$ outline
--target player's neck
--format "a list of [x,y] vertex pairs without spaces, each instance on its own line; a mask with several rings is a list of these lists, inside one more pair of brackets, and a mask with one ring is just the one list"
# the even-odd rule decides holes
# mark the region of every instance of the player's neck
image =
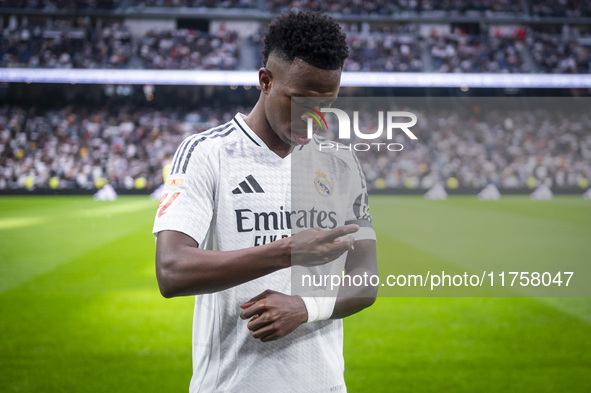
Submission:
[[245,119],[246,123],[250,128],[265,144],[268,148],[280,157],[284,158],[292,152],[294,146],[287,144],[281,140],[273,130],[265,117],[263,108],[259,101],[250,113]]

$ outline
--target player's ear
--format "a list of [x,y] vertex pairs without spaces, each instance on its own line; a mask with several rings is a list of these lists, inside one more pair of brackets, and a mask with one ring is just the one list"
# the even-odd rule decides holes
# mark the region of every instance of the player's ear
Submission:
[[261,90],[263,93],[267,94],[271,87],[273,78],[272,79],[272,74],[270,70],[264,67],[259,70],[259,82]]

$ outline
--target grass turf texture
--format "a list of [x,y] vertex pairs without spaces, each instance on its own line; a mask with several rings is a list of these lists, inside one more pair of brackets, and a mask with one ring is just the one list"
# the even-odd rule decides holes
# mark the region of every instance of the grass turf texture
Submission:
[[[190,338],[193,298],[165,300],[158,293],[153,269],[154,242],[150,232],[157,203],[142,197],[124,197],[115,202],[96,202],[88,197],[40,197],[14,198],[0,197],[0,392],[166,392],[187,391],[190,374]],[[380,298],[373,307],[345,320],[345,342],[346,376],[349,392],[557,392],[591,392],[591,301],[587,298]],[[526,197],[506,197],[497,202],[481,202],[472,197],[452,197],[445,202],[426,201],[419,197],[373,197],[371,202],[381,267],[395,265],[398,260],[420,263],[426,259],[457,262],[460,267],[474,257],[495,258],[503,255],[548,260],[560,255],[567,261],[591,261],[588,238],[591,228],[591,204],[579,197],[560,197],[548,202],[532,202]],[[508,233],[524,234],[509,242]],[[486,233],[477,231],[487,221]]]

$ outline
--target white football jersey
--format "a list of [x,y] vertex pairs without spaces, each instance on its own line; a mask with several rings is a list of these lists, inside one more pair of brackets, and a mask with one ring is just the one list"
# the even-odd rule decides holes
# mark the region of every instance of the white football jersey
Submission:
[[[280,158],[246,125],[243,115],[238,114],[233,120],[223,125],[187,138],[179,147],[173,159],[153,228],[154,235],[163,230],[180,231],[193,238],[201,248],[216,250],[236,250],[266,244],[306,228],[317,227],[328,229],[348,223],[358,223],[362,229],[355,234],[356,239],[375,239],[375,234],[371,228],[364,177],[355,156],[350,152],[320,152],[318,146],[320,139],[316,136],[308,145],[297,147],[288,157]],[[284,338],[266,344],[253,338],[245,320],[240,319],[240,305],[267,289],[292,294],[290,269],[285,269],[220,292],[196,296],[193,327],[193,375],[190,385],[191,393],[204,392],[345,392],[341,319],[306,323]],[[333,263],[334,269],[343,271],[346,254]]]

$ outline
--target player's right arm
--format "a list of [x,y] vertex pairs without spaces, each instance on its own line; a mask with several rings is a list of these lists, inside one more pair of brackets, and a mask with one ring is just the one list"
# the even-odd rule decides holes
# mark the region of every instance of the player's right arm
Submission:
[[[281,269],[289,267],[294,263],[321,264],[334,260],[350,249],[353,244],[353,237],[340,238],[358,230],[357,225],[347,225],[328,230],[310,229],[289,237],[261,246],[232,251],[216,251],[200,249],[197,242],[191,237],[181,232],[170,230],[165,230],[158,233],[156,244],[156,274],[160,291],[165,298],[216,292],[250,281]],[[292,255],[292,245],[297,242],[297,254]]]

